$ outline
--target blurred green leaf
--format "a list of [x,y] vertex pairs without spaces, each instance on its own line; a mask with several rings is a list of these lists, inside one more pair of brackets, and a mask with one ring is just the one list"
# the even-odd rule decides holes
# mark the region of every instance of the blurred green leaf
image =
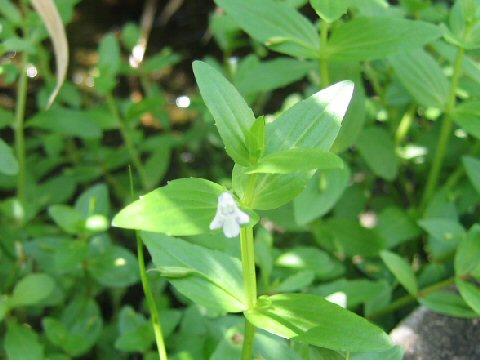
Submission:
[[112,245],[107,247],[99,252],[92,255],[88,258],[88,266],[87,268],[91,276],[103,286],[114,288],[122,288],[130,286],[139,281],[138,263],[134,255],[128,250],[119,246]]
[[85,222],[78,210],[67,205],[52,205],[48,208],[48,212],[50,216],[61,229],[67,233],[76,234],[80,233],[84,228]]
[[15,360],[13,359],[24,360],[44,360],[44,347],[40,342],[39,336],[36,333],[30,326],[20,325],[16,322],[12,321],[7,324],[7,331],[4,340],[4,348],[8,359]]
[[18,163],[16,159],[10,146],[6,143],[0,138],[0,173],[8,175],[13,175],[17,174],[18,170]]
[[338,200],[345,190],[350,180],[350,171],[347,166],[342,169],[333,169],[318,172],[309,182],[305,189],[294,201],[294,211],[295,221],[300,225],[304,225],[324,215],[333,208]]
[[347,12],[349,5],[349,0],[310,0],[311,5],[315,10],[319,17],[323,20],[331,23],[339,19],[343,15]]
[[460,296],[454,293],[447,291],[438,291],[433,293],[432,293],[427,296],[420,299],[419,300],[420,303],[433,311],[450,316],[465,318],[475,318],[479,315],[471,309]]
[[470,156],[465,156],[462,158],[464,167],[466,171],[468,177],[473,186],[477,191],[479,194],[480,192],[480,160]]
[[416,20],[416,21],[392,17],[360,17],[347,22],[334,29],[328,43],[328,58],[334,61],[364,61],[387,57],[395,53],[417,48],[433,41],[442,35],[442,31],[435,25]]
[[399,282],[412,296],[416,297],[418,293],[418,286],[416,278],[412,268],[410,264],[405,260],[401,257],[396,254],[386,250],[380,251],[380,256],[385,264],[388,268],[394,275]]
[[448,100],[450,87],[449,83],[440,66],[434,58],[423,49],[417,49],[397,54],[389,58],[389,62],[393,67],[400,81],[419,104],[428,107],[435,107],[441,110],[445,108]]
[[10,305],[13,307],[29,306],[36,305],[47,299],[52,293],[55,287],[55,282],[49,275],[41,273],[31,273],[19,281],[14,288],[10,301]]
[[154,341],[154,336],[152,327],[150,322],[145,319],[143,315],[136,313],[131,307],[127,306],[120,310],[118,325],[120,334],[115,343],[115,347],[120,350],[126,352],[140,352],[142,353],[151,348]]
[[461,276],[469,274],[473,274],[475,276],[480,276],[480,264],[478,260],[480,257],[480,228],[478,224],[475,224],[470,230],[468,234],[463,239],[459,245],[455,255],[454,263],[455,267],[455,273],[457,276]]
[[293,8],[281,2],[270,0],[216,0],[215,2],[227,12],[247,33],[258,41],[269,46],[273,50],[301,58],[317,58],[319,55],[319,36],[314,26],[304,17]]
[[81,111],[59,107],[55,107],[46,111],[40,112],[35,115],[27,122],[27,126],[47,130],[64,135],[68,135],[87,139],[100,138],[102,134],[101,130],[93,120],[89,118],[88,114]]
[[457,287],[462,297],[465,301],[476,313],[480,315],[480,288],[472,284],[457,278],[455,281]]
[[364,130],[360,135],[357,141],[358,150],[368,165],[376,175],[390,181],[395,178],[398,170],[399,162],[395,149],[395,145],[391,137],[387,131],[383,129],[375,127],[371,127]]

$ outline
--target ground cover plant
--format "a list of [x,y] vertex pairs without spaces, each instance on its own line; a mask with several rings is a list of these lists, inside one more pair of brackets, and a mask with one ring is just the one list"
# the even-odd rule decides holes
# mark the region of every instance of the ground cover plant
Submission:
[[[355,359],[402,359],[402,349],[392,344],[387,333],[419,304],[452,317],[477,318],[480,313],[480,227],[478,219],[480,185],[480,84],[480,2],[476,0],[437,1],[421,0],[220,0],[200,2],[211,16],[203,37],[217,48],[194,59],[162,45],[155,48],[150,40],[156,26],[187,4],[145,2],[141,21],[128,23],[102,35],[92,56],[74,54],[63,29],[68,29],[85,0],[0,0],[0,83],[5,94],[0,105],[0,359]],[[171,95],[175,74],[188,75],[193,86]],[[67,70],[80,58],[91,59],[81,69]]]

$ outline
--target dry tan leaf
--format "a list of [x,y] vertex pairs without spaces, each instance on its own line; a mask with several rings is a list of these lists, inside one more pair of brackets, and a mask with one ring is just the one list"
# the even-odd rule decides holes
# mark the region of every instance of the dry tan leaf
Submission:
[[65,79],[68,65],[69,54],[68,53],[68,45],[65,30],[60,16],[53,0],[31,0],[33,6],[44,22],[52,42],[56,61],[56,69],[57,81],[56,86],[49,98],[48,107],[50,107],[55,99]]

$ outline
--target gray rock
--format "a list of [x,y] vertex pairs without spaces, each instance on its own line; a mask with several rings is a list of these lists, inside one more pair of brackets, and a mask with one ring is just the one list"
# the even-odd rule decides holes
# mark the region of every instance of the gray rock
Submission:
[[392,331],[391,336],[394,343],[402,347],[405,351],[405,355],[404,360],[471,360],[480,359],[480,319],[464,319],[451,317],[433,312],[425,307],[421,306],[403,321],[397,328]]

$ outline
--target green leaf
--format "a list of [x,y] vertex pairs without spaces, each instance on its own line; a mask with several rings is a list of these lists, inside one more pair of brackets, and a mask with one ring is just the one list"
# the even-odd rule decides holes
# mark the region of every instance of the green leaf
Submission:
[[101,41],[99,46],[98,53],[99,58],[98,65],[100,71],[107,71],[107,68],[110,74],[115,75],[119,71],[121,63],[120,48],[117,40],[115,34],[111,33],[105,35]]
[[246,133],[246,144],[250,159],[251,163],[256,163],[257,161],[263,154],[265,146],[265,120],[263,116],[260,116]]
[[354,354],[349,358],[352,360],[400,360],[404,359],[404,352],[403,348],[399,346],[396,346],[384,352],[366,353],[358,353]]
[[442,31],[436,26],[428,23],[391,17],[365,17],[354,19],[334,29],[328,43],[328,58],[334,61],[364,61],[387,57],[397,52],[404,51],[420,47],[438,38],[442,35]]
[[288,150],[276,152],[268,155],[260,159],[258,165],[251,167],[246,174],[264,173],[277,174],[286,174],[300,171],[304,171],[316,169],[339,169],[343,167],[343,160],[335,154],[314,148],[310,149],[294,148]]
[[[266,142],[265,155],[294,148],[310,149],[315,148],[325,151],[329,150],[339,131],[342,119],[345,113],[353,92],[353,83],[349,81],[342,81],[309,97],[286,111],[276,120],[266,127]],[[306,173],[298,173],[294,174],[259,174],[256,178],[256,185],[251,208],[265,210],[276,208],[287,203],[302,191],[311,175]],[[233,173],[233,186],[236,193],[242,198],[248,185],[249,177],[246,173],[248,168],[235,165]]]
[[368,257],[369,256],[378,256],[379,251],[383,249],[385,245],[383,240],[377,233],[370,229],[362,227],[357,221],[337,218],[333,218],[327,222],[327,228],[340,250],[344,252],[348,256],[352,256],[359,255]]
[[159,188],[145,195],[122,210],[114,217],[112,224],[118,227],[156,232],[162,232],[169,235],[180,236],[201,234],[209,231],[209,225],[215,215],[217,208],[218,196],[225,191],[221,186],[207,180],[195,178],[173,180],[164,187]]
[[172,238],[162,234],[142,233],[142,238],[150,253],[156,267],[182,267],[192,269],[196,272],[187,277],[176,279],[169,279],[173,286],[182,294],[196,303],[217,312],[240,312],[246,309],[246,303],[244,291],[241,264],[239,260],[216,250],[211,250],[192,244],[180,239]]
[[359,64],[345,63],[337,63],[333,64],[329,64],[331,79],[333,81],[348,79],[349,80],[354,81],[354,90],[352,98],[347,111],[344,117],[340,131],[332,147],[333,152],[339,153],[347,149],[355,143],[364,125],[366,116],[366,102],[365,91],[360,66]]
[[343,15],[347,12],[349,5],[349,0],[310,0],[311,5],[315,10],[318,15],[321,19],[331,23],[339,19]]
[[327,301],[320,296],[304,294],[281,294],[270,296],[262,296],[253,310],[246,311],[245,315],[250,322],[256,326],[282,337],[334,350],[355,352],[378,351],[386,350],[392,347],[389,337],[379,328],[353,313]]
[[7,0],[0,0],[0,14],[6,19],[13,24],[19,26],[22,24],[22,15],[18,8],[14,5],[13,5],[11,1]]
[[480,227],[476,223],[472,228],[464,239],[460,243],[456,252],[454,261],[455,269],[455,273],[457,276],[461,276],[469,274],[473,274],[475,276],[480,276],[480,264],[478,260],[480,257]]
[[93,255],[90,255],[87,268],[91,276],[103,286],[114,288],[124,288],[138,282],[139,280],[138,264],[134,255],[128,250],[122,247],[113,245],[105,248]]
[[412,296],[416,297],[418,293],[418,286],[416,278],[411,265],[398,255],[386,250],[380,251],[380,256],[387,267],[393,273],[396,278],[402,285]]
[[342,81],[318,92],[287,110],[283,113],[272,123],[267,126],[267,140],[265,154],[288,150],[294,148],[317,148],[320,150],[328,151],[332,145],[340,129],[342,120],[346,112],[353,93],[354,85],[352,81]]
[[480,315],[480,288],[472,284],[457,278],[455,282],[460,293],[462,297],[465,301],[476,313]]
[[358,150],[368,165],[376,175],[390,181],[395,178],[398,170],[399,162],[395,150],[395,144],[386,130],[375,127],[371,127],[364,130],[360,135],[357,142]]
[[54,260],[55,268],[59,274],[63,274],[81,271],[82,267],[82,262],[87,258],[89,249],[87,243],[81,240],[68,240],[63,243],[57,247],[54,256]]
[[466,171],[468,177],[471,183],[478,193],[480,194],[480,160],[477,159],[470,156],[465,156],[462,158],[464,167]]
[[228,155],[237,163],[243,165],[249,165],[249,156],[246,144],[245,135],[255,123],[255,117],[252,111],[238,92],[222,75],[209,65],[196,60],[193,64],[193,69],[200,92],[207,106],[215,119],[215,123],[225,146]]
[[64,308],[60,319],[46,317],[42,320],[42,324],[48,339],[51,343],[59,347],[72,356],[79,356],[86,353],[94,346],[101,334],[103,323],[102,317],[98,306],[92,299],[88,299],[82,296],[78,296]]
[[92,215],[96,214],[100,214],[106,216],[110,216],[110,202],[107,185],[100,183],[92,186],[85,190],[78,198],[75,203],[75,208],[83,218],[87,218]]
[[314,26],[304,17],[291,7],[284,3],[271,0],[216,0],[215,2],[227,12],[247,33],[258,41],[267,45],[273,50],[301,58],[317,58],[319,55],[319,36]]
[[5,336],[4,343],[4,348],[8,359],[15,360],[13,359],[24,360],[44,360],[44,347],[40,342],[38,336],[32,328],[25,325],[20,325],[15,322],[9,322]]
[[7,175],[16,175],[18,171],[18,163],[9,145],[0,138],[0,173]]
[[468,101],[468,100],[456,106],[453,114],[452,114],[454,121],[468,133],[478,139],[480,139],[480,101],[472,100]]
[[311,62],[306,62],[295,59],[285,58],[279,58],[260,62],[257,57],[251,56],[239,63],[234,79],[234,84],[241,94],[250,95],[268,91],[283,87],[303,78],[313,67]]
[[152,329],[151,323],[144,318],[141,314],[135,312],[129,305],[120,309],[118,325],[120,334],[115,343],[115,347],[121,351],[126,352],[140,352],[142,353],[150,349],[154,341],[154,335]]
[[324,215],[333,208],[347,187],[350,179],[350,171],[346,166],[342,169],[335,169],[318,172],[310,181],[305,189],[294,201],[294,211],[295,221],[300,225],[304,225],[309,223],[315,219]]
[[27,122],[27,126],[51,131],[59,134],[73,136],[87,139],[100,138],[102,134],[101,130],[93,120],[85,112],[59,107],[55,107],[45,111],[38,113]]
[[313,247],[297,247],[294,249],[286,250],[281,253],[275,261],[275,265],[278,267],[305,272],[313,272],[316,277],[322,279],[327,279],[340,275],[344,270],[342,264],[329,256],[327,252]]
[[48,213],[59,227],[65,232],[73,234],[77,234],[81,232],[84,228],[84,220],[81,215],[76,209],[66,205],[53,205],[48,208]]
[[17,283],[13,291],[10,301],[10,305],[13,307],[27,306],[36,305],[47,299],[52,293],[55,287],[55,282],[49,275],[41,273],[31,273]]
[[417,102],[422,105],[428,107],[436,107],[443,110],[447,103],[449,95],[449,83],[440,66],[436,60],[423,49],[417,49],[397,54],[389,58],[389,62],[393,67],[400,81]]
[[425,297],[419,299],[419,302],[433,311],[443,314],[451,316],[466,318],[475,318],[479,315],[473,311],[465,302],[460,296],[456,294],[449,291],[438,291],[433,293],[432,293]]
[[418,224],[430,235],[429,242],[429,246],[433,257],[439,258],[451,254],[457,248],[458,244],[463,238],[466,232],[459,222],[453,219],[443,218],[428,218],[418,221]]
[[395,207],[388,207],[381,212],[378,217],[378,221],[375,230],[382,236],[386,243],[388,248],[392,248],[400,244],[415,238],[421,234],[421,229],[416,224],[412,217],[403,209]]

